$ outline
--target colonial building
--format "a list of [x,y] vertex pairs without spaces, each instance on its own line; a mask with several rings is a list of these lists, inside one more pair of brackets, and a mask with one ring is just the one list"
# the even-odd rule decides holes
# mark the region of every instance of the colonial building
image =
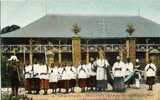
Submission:
[[106,57],[112,65],[117,55],[121,56],[124,61],[126,57],[130,57],[133,62],[135,62],[135,59],[138,58],[143,62],[148,62],[149,58],[152,58],[156,64],[160,64],[160,25],[152,21],[147,19],[140,16],[108,16],[88,15],[84,16],[78,15],[46,15],[41,18],[22,28],[18,30],[8,33],[1,35],[2,39],[2,51],[3,55],[9,57],[13,51],[16,51],[16,54],[19,58],[22,63],[26,63],[30,62],[32,64],[34,60],[40,60],[38,61],[45,60],[49,64],[53,62],[57,62],[61,63],[72,62],[76,65],[82,62],[89,62],[89,58],[91,57],[95,59],[98,57],[98,49],[102,47]]

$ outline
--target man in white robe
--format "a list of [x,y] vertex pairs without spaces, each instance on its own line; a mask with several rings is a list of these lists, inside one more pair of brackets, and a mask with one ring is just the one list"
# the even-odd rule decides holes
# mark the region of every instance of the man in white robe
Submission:
[[145,70],[146,75],[147,79],[146,84],[150,85],[149,86],[149,89],[147,90],[152,90],[153,85],[155,84],[155,80],[156,72],[157,68],[156,68],[155,64],[153,64],[151,60],[150,60],[148,64],[146,65]]
[[58,83],[58,68],[56,64],[55,66],[52,62],[50,69],[49,67],[49,85],[52,90],[52,93],[56,93],[56,91]]
[[63,87],[65,90],[66,88],[66,93],[70,92],[69,91],[69,82],[71,78],[70,75],[70,68],[67,64],[67,66],[65,66],[62,73]]
[[86,65],[87,69],[88,76],[87,83],[87,88],[90,88],[90,91],[93,91],[93,88],[96,87],[96,73],[97,72],[93,71],[94,67],[93,65],[93,61],[90,62]]
[[61,91],[61,89],[62,87],[60,83],[63,83],[61,82],[62,80],[62,76],[63,68],[62,64],[59,64],[58,67],[58,85],[57,85],[59,89],[59,94]]
[[114,76],[113,90],[116,92],[124,92],[125,90],[124,78],[125,74],[125,65],[123,61],[122,62],[119,56],[117,56],[117,60],[114,64],[112,68],[113,78]]
[[24,69],[24,73],[25,83],[25,88],[28,92],[28,94],[32,94],[31,93],[32,79],[32,78],[31,74],[32,76],[32,65],[28,64],[27,64]]
[[105,91],[107,84],[107,68],[109,65],[108,61],[102,57],[100,57],[100,58],[96,60],[95,64],[96,68],[96,79],[97,83],[96,88],[97,91]]
[[[125,64],[125,77],[127,77],[132,74],[133,74],[133,64],[130,60],[130,58],[127,58],[127,62]],[[133,76],[126,82],[128,87],[129,88],[130,88],[130,84],[133,84]]]
[[36,94],[39,94],[40,88],[40,72],[42,71],[39,70],[40,66],[40,63],[39,65],[36,61],[34,65],[33,63],[33,76],[32,80],[33,84],[33,90],[36,91]]
[[41,86],[41,89],[45,90],[44,91],[44,95],[46,95],[49,87],[49,80],[48,67],[46,64],[42,63],[40,66],[40,76],[41,84],[40,82]]
[[70,68],[70,76],[71,80],[70,78],[71,91],[72,92],[74,93],[74,88],[76,85],[77,72],[77,68],[76,70],[75,66],[72,65]]
[[79,87],[81,88],[81,92],[85,92],[85,89],[87,85],[86,86],[87,81],[86,83],[88,75],[87,73],[86,66],[85,64],[81,64],[83,65],[79,65],[78,68],[78,77]]

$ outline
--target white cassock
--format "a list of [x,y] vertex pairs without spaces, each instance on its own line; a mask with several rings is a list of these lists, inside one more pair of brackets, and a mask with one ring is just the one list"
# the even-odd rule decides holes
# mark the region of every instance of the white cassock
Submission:
[[88,76],[86,68],[86,65],[82,64],[84,65],[79,65],[78,68],[78,78],[81,79],[86,79]]
[[129,62],[130,63],[125,63],[125,76],[127,76],[131,74],[132,72],[133,74],[133,63]]
[[49,76],[48,72],[47,65],[40,65],[40,66],[39,70],[41,74],[40,75],[40,79],[42,79],[49,80]]
[[80,88],[83,88],[87,86],[87,81],[88,73],[87,75],[86,65],[84,63],[83,65],[79,65],[78,68],[78,76],[79,82],[78,80],[79,84],[78,82]]
[[49,82],[58,82],[58,69],[56,65],[54,68],[49,68]]
[[115,91],[119,92],[120,91],[124,91],[125,89],[124,81],[125,71],[125,67],[124,69],[125,64],[121,61],[119,62],[114,63],[113,68],[112,66],[112,71],[114,79],[114,84],[113,82],[114,90]]
[[149,64],[147,64],[145,68],[145,71],[147,79],[146,84],[151,85],[155,84],[155,80],[156,72],[157,68],[156,68],[155,64],[151,63]]
[[107,73],[106,69],[109,65],[108,61],[104,59],[100,60],[102,59],[98,59],[95,63],[97,67],[96,76],[96,80],[107,80]]
[[72,72],[70,69],[70,78],[72,79],[76,79],[77,75],[77,71],[75,67],[74,66],[70,67],[72,68]]
[[114,64],[112,68],[112,72],[114,77],[124,77],[125,75],[125,67],[124,69],[125,64],[121,61],[119,62],[114,63]]
[[70,80],[71,79],[70,74],[70,67],[68,66],[66,66],[65,69],[62,74],[62,80]]
[[34,74],[33,78],[40,78],[41,69],[39,64],[33,64],[33,74]]
[[156,75],[156,69],[157,71],[155,64],[151,63],[152,64],[147,64],[145,68],[145,72],[147,77],[155,77]]
[[95,72],[91,69],[93,69],[93,64],[90,63],[86,65],[87,71],[89,77],[92,76],[96,76],[96,72]]
[[25,67],[24,78],[26,79],[33,78],[31,77],[32,71],[32,65],[28,65]]
[[62,80],[62,75],[63,69],[64,68],[60,67],[58,69],[58,80]]

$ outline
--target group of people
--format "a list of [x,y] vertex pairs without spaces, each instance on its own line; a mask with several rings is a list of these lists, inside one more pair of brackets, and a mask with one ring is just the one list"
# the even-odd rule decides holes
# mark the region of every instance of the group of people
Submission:
[[[65,93],[74,92],[74,88],[78,85],[81,89],[81,92],[92,91],[104,91],[108,88],[108,84],[109,84],[113,87],[113,91],[120,92],[124,92],[126,88],[126,86],[130,89],[130,85],[134,83],[136,87],[136,88],[140,88],[141,78],[142,73],[145,73],[146,77],[146,82],[149,86],[149,90],[152,90],[152,86],[155,82],[156,70],[156,66],[150,61],[143,69],[138,59],[136,59],[136,64],[134,65],[130,60],[130,58],[127,58],[126,62],[123,62],[120,57],[121,56],[117,56],[117,60],[111,67],[109,63],[106,58],[100,57],[94,61],[95,60],[90,60],[90,62],[86,64],[87,63],[82,63],[77,66],[67,63],[68,64],[63,64],[53,63],[49,66],[43,62],[39,63],[35,62],[31,65],[29,64],[24,67],[24,71],[23,72],[25,80],[25,89],[29,92],[27,93],[32,93],[39,94],[39,90],[44,90],[44,94],[47,94],[48,89],[52,89],[52,93],[63,92],[60,90],[65,89]],[[13,60],[15,59],[11,59],[11,61]]]

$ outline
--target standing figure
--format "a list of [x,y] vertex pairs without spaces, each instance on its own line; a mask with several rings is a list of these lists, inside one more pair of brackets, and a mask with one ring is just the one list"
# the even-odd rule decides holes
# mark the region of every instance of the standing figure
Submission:
[[61,90],[63,84],[60,83],[63,83],[62,80],[63,82],[62,77],[63,68],[61,64],[59,64],[58,69],[58,84],[59,92],[60,94]]
[[150,85],[149,86],[149,89],[147,90],[152,90],[152,87],[155,83],[156,69],[157,71],[155,64],[154,65],[150,59],[149,64],[146,65],[145,70],[146,75],[147,79],[146,84]]
[[33,63],[33,76],[32,80],[33,86],[33,90],[37,92],[34,94],[39,94],[40,88],[40,66],[36,61],[34,65]]
[[77,69],[72,65],[71,64],[70,71],[70,75],[71,79],[69,84],[71,85],[71,92],[75,93],[74,92],[74,88],[76,85],[77,71]]
[[19,67],[17,63],[19,61],[15,55],[13,57],[12,55],[10,59],[8,59],[9,63],[9,76],[11,84],[12,91],[12,95],[15,96],[19,95],[18,94],[18,89],[20,85],[20,78],[19,74],[20,76],[20,71]]
[[58,68],[56,65],[55,67],[53,63],[52,63],[50,68],[49,69],[49,86],[51,90],[52,88],[52,93],[56,93],[57,92],[56,89],[57,91],[58,79]]
[[[130,58],[127,58],[127,62],[125,64],[125,77],[128,77],[133,74],[133,64],[130,60]],[[130,84],[133,84],[133,77],[134,79],[133,75],[126,83],[128,88],[130,88]]]
[[105,59],[104,60],[104,56],[100,56],[99,59],[97,59],[95,63],[96,69],[96,90],[99,91],[105,91],[105,90],[107,87],[107,68],[109,65],[108,61]]
[[85,92],[85,89],[87,85],[86,86],[87,80],[87,72],[85,64],[81,64],[83,65],[79,65],[78,68],[78,82],[80,89],[81,87],[81,92]]
[[44,89],[44,95],[46,95],[49,87],[49,80],[48,67],[46,64],[42,63],[40,66],[39,70],[40,72],[40,86],[43,91]]
[[24,69],[24,73],[25,83],[25,88],[28,92],[28,94],[32,94],[31,93],[32,79],[32,65],[28,64],[27,64]]
[[117,56],[117,60],[114,64],[112,68],[113,78],[114,76],[113,90],[116,92],[124,92],[125,90],[124,77],[125,67],[124,69],[125,64],[121,61],[119,56]]
[[87,88],[90,88],[90,91],[93,91],[93,88],[97,87],[96,86],[96,72],[94,71],[93,60],[90,61],[92,62],[90,62],[86,65],[87,69],[88,76],[89,76],[87,80]]
[[62,73],[62,80],[63,80],[61,84],[62,84],[62,89],[63,87],[66,91],[64,92],[67,93],[69,92],[69,87],[70,73],[70,68],[67,64],[67,66],[64,66]]
[[135,72],[135,76],[134,74],[135,78],[135,84],[136,88],[140,88],[140,84],[141,76],[141,70],[140,66],[141,68],[140,64],[139,59],[136,59],[136,64],[134,68]]

